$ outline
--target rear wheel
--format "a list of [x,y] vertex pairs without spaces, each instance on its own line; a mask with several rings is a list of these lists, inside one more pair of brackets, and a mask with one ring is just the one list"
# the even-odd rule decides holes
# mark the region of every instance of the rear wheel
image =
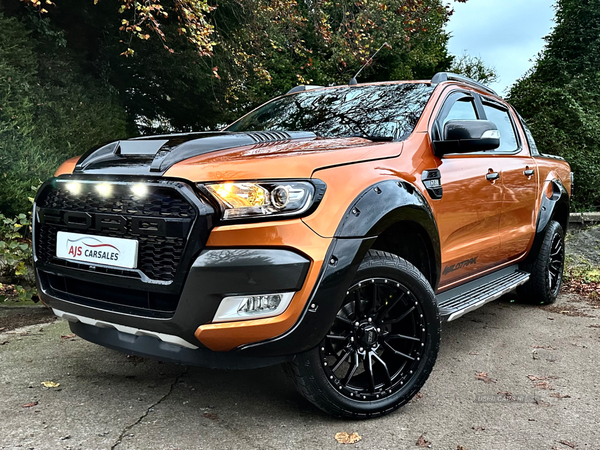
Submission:
[[425,383],[435,362],[440,342],[440,320],[434,294],[428,282],[416,268],[406,261],[394,255],[378,251],[370,251],[361,265],[329,332],[317,348],[296,356],[293,362],[288,364],[288,370],[301,394],[318,407],[335,416],[359,418],[376,417],[393,411],[411,399]]
[[555,221],[551,221],[548,225],[545,236],[537,256],[534,261],[523,266],[523,269],[531,274],[529,281],[518,289],[518,297],[520,302],[532,304],[550,304],[555,302],[559,294],[562,283],[562,279],[564,268],[564,260],[565,254],[564,247],[564,232],[560,224]]

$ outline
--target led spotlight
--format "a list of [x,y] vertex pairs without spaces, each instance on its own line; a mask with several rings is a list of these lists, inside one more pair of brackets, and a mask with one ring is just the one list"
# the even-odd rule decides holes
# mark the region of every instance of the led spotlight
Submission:
[[70,182],[66,183],[65,188],[66,186],[67,191],[73,195],[77,195],[81,193],[82,185],[80,182],[78,182],[72,181],[74,182]]
[[103,197],[107,197],[111,195],[113,188],[112,184],[106,183],[100,183],[95,186],[96,191]]
[[131,188],[131,190],[134,196],[142,198],[147,196],[148,192],[148,188],[146,184],[137,183],[139,184],[134,184]]

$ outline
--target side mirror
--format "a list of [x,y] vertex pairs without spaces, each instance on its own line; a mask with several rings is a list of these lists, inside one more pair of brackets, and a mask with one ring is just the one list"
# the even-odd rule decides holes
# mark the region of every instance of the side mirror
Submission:
[[494,123],[486,120],[455,120],[446,122],[443,132],[443,139],[438,141],[433,142],[436,154],[441,155],[451,153],[463,153],[476,152],[497,149],[500,145],[500,132]]

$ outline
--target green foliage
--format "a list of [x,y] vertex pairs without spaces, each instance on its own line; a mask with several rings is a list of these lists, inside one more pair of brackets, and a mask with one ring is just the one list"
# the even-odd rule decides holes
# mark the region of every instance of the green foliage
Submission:
[[490,84],[499,80],[495,68],[487,66],[483,60],[479,57],[469,55],[466,53],[459,57],[456,57],[450,70],[451,72],[463,75],[484,84]]
[[[8,218],[0,213],[0,277],[14,285],[19,301],[30,300],[32,296],[37,293],[30,274],[30,268],[32,267],[31,220],[30,214],[28,215],[22,213],[14,218]],[[0,301],[6,300],[0,296]]]
[[533,69],[512,87],[509,100],[520,112],[530,125],[538,146],[542,152],[563,156],[570,163],[575,176],[575,186],[574,207],[579,210],[599,209],[600,205],[600,2],[589,0],[559,0],[557,4],[556,27],[547,39],[547,46],[540,55]]
[[15,215],[30,209],[30,205],[27,201],[32,186],[50,177],[62,161],[69,157],[82,153],[92,146],[109,139],[126,135],[127,125],[125,110],[120,106],[115,92],[81,70],[71,52],[60,45],[61,41],[56,33],[33,33],[21,22],[14,18],[8,18],[0,13],[0,116],[0,211],[8,215]]

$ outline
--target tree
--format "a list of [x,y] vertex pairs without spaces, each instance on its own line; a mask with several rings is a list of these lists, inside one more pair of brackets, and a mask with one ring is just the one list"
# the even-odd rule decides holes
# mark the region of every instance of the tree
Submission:
[[[299,84],[345,84],[383,42],[389,42],[393,49],[384,51],[361,75],[361,81],[425,78],[450,67],[453,58],[447,52],[448,35],[444,28],[452,13],[452,7],[443,0],[326,0],[231,0],[198,2],[190,0],[56,0],[56,7],[47,0],[21,0],[44,12],[52,25],[66,32],[68,46],[76,46],[85,54],[88,70],[118,89],[123,103],[143,132],[213,128],[226,123],[250,108]],[[206,39],[190,39],[189,27]]]
[[558,0],[556,6],[556,27],[546,39],[546,45],[530,72],[516,83],[511,89],[509,100],[520,112],[529,124],[540,149],[545,152],[559,155],[567,158],[575,174],[575,206],[579,209],[597,209],[600,205],[600,0]]
[[452,64],[451,71],[452,72],[463,75],[484,84],[490,84],[498,81],[497,73],[494,67],[487,66],[481,58],[477,56],[468,55],[465,51],[461,57],[456,57]]

